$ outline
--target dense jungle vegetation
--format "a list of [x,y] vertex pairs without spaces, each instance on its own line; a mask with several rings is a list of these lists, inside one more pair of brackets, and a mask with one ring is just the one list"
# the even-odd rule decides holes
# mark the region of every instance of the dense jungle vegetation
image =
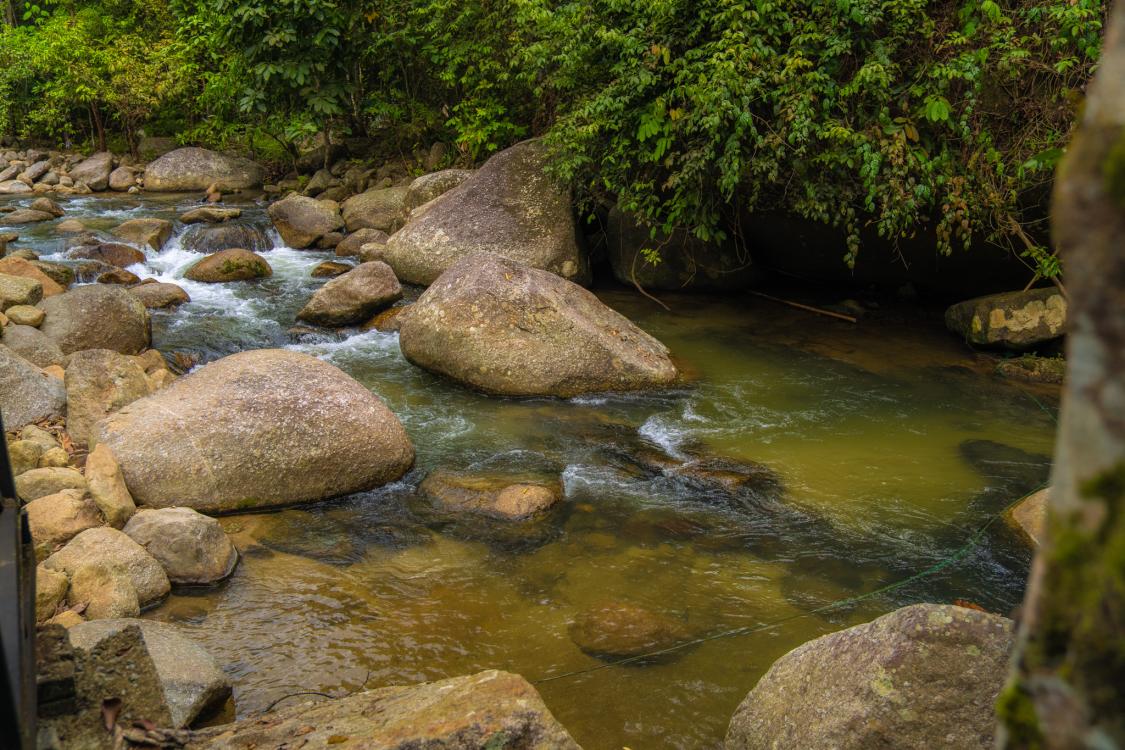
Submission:
[[572,181],[583,200],[614,200],[662,228],[687,227],[706,240],[730,233],[749,210],[782,210],[846,228],[849,238],[844,261],[854,262],[864,227],[893,240],[932,222],[942,252],[952,252],[978,238],[1009,242],[1047,277],[1057,272],[1056,258],[1043,248],[1042,201],[1098,58],[1107,3],[1102,0],[828,0],[253,0],[7,0],[0,40],[0,139],[63,143],[100,149],[108,143],[135,150],[140,134],[176,136],[185,143],[253,149],[259,158],[290,159],[318,133],[334,138],[366,136],[402,153],[437,140],[457,145],[459,160],[472,163],[521,138],[543,134],[555,150],[557,174]]

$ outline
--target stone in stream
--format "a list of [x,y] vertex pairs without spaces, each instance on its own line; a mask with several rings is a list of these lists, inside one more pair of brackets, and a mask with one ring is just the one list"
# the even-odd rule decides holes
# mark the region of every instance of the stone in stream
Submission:
[[1018,504],[1004,512],[1004,520],[1028,546],[1034,549],[1039,548],[1046,529],[1050,489],[1046,488],[1025,497]]
[[363,324],[362,329],[365,330],[375,329],[381,332],[398,332],[403,320],[403,315],[412,305],[404,305],[387,309],[380,312]]
[[62,365],[65,360],[65,356],[54,340],[35,327],[17,324],[13,319],[11,324],[3,328],[0,338],[4,346],[37,367],[44,368],[54,365]]
[[97,152],[69,170],[69,176],[76,184],[83,183],[93,191],[104,191],[109,185],[109,178],[113,168],[113,155],[108,152]]
[[489,253],[480,253],[457,260],[414,304],[400,327],[400,347],[410,362],[481,391],[497,395],[570,397],[584,393],[668,388],[677,381],[677,370],[663,344],[602,303],[592,293],[556,275]]
[[335,246],[335,253],[338,257],[359,256],[361,247],[365,244],[373,242],[385,243],[390,236],[382,230],[363,228],[349,234]]
[[180,241],[183,249],[193,252],[207,254],[233,248],[244,248],[254,252],[265,252],[272,249],[272,242],[263,229],[259,226],[243,223],[233,223],[226,222],[217,224],[197,224],[190,227],[182,236]]
[[22,208],[11,212],[3,217],[3,223],[13,225],[35,223],[51,220],[56,217],[49,213],[28,208]]
[[257,187],[262,183],[262,167],[249,160],[196,147],[183,147],[167,153],[148,164],[143,178],[146,191],[163,192],[182,192],[203,191],[213,187],[222,192],[226,192]]
[[375,312],[392,304],[402,298],[402,288],[390,267],[380,261],[362,264],[331,280],[315,292],[310,300],[297,314],[297,318],[317,325],[332,327],[347,326],[364,322]]
[[464,257],[475,253],[490,252],[537,269],[544,269],[567,279],[583,283],[589,279],[588,262],[578,243],[570,193],[545,174],[546,150],[539,141],[526,141],[494,155],[468,179],[416,211],[407,224],[387,241],[383,257],[404,283],[430,285],[444,272]]
[[52,377],[5,346],[0,346],[0,411],[3,415],[5,428],[10,430],[47,419],[62,417],[66,411],[66,400],[65,389],[62,382]]
[[43,293],[42,283],[34,279],[0,273],[0,313],[12,307],[24,305],[34,305],[42,299]]
[[407,187],[389,187],[372,189],[347,199],[342,204],[342,217],[348,232],[356,232],[363,228],[379,230],[390,233],[398,229],[402,224],[402,211],[407,191]]
[[69,253],[69,258],[98,261],[114,267],[121,268],[144,263],[146,259],[144,252],[130,245],[119,243],[100,243],[96,245],[78,247]]
[[1067,319],[1067,302],[1057,288],[1049,287],[1019,292],[1011,292],[981,297],[955,304],[946,310],[945,321],[948,328],[974,344],[986,346],[1000,346],[1015,349],[1026,349],[1062,336],[1065,332]]
[[463,473],[440,470],[431,473],[419,486],[419,491],[443,511],[477,514],[508,520],[521,520],[545,512],[563,499],[562,483],[557,479],[549,480],[539,477],[490,473]]
[[113,268],[101,274],[96,278],[96,283],[109,284],[130,285],[138,283],[140,279],[137,275],[123,268]]
[[356,267],[350,264],[330,261],[324,261],[316,265],[310,273],[310,276],[317,278],[329,278],[339,276],[352,270]]
[[239,248],[232,248],[209,255],[192,265],[185,273],[186,278],[199,282],[216,283],[251,280],[272,276],[272,269],[265,259],[253,252]]
[[290,195],[271,204],[267,210],[271,220],[287,246],[298,249],[308,248],[316,243],[322,237],[343,227],[344,221],[340,213],[340,206],[333,200],[319,200],[294,194]]
[[579,746],[554,718],[532,685],[518,675],[489,669],[482,673],[416,685],[389,687],[349,695],[338,700],[282,707],[272,712],[267,726],[257,718],[244,719],[234,724],[195,731],[191,750],[243,750],[250,747],[280,747],[291,743],[294,736],[306,741],[306,747],[329,747],[344,750],[368,750],[372,748],[426,748],[520,750],[580,750]]
[[37,305],[47,316],[39,330],[53,339],[66,355],[84,349],[107,349],[126,354],[136,354],[148,348],[151,339],[149,315],[143,304],[123,288],[113,285],[91,285],[76,288],[59,295],[45,299]]
[[[684,644],[693,637],[692,630],[681,620],[629,602],[605,601],[580,611],[567,628],[571,639],[584,653],[610,661],[641,656]],[[653,661],[682,654],[687,648],[652,657]]]
[[208,710],[224,702],[231,694],[231,684],[214,658],[201,646],[189,637],[177,625],[149,620],[123,618],[92,621],[75,626],[69,630],[69,638],[75,648],[89,650],[106,639],[130,627],[140,628],[144,643],[155,667],[171,716],[171,726],[179,728],[188,726]]
[[137,593],[139,603],[142,608],[158,602],[170,592],[170,585],[167,576],[157,560],[143,548],[122,532],[110,527],[104,526],[85,530],[75,536],[61,549],[50,556],[44,563],[47,568],[65,573],[73,579],[74,574],[81,566],[98,563],[124,567]]
[[184,506],[159,509],[143,509],[136,512],[124,527],[123,532],[146,549],[160,562],[172,583],[183,585],[215,583],[227,577],[233,570],[238,559],[237,551],[216,520]]
[[64,211],[56,202],[45,196],[42,196],[34,201],[28,208],[50,214],[52,217],[57,218],[64,215]]
[[141,246],[148,246],[157,251],[161,250],[171,237],[173,229],[172,222],[164,219],[154,218],[139,218],[127,220],[113,229],[111,233],[116,237]]
[[181,287],[173,283],[151,281],[128,287],[127,291],[137,299],[148,309],[162,309],[176,306],[190,301],[190,295]]
[[67,395],[67,429],[74,441],[82,446],[88,443],[91,430],[95,423],[130,403],[149,394],[149,387],[145,372],[132,358],[107,349],[89,349],[72,354],[66,369],[65,380]]
[[66,489],[38,497],[26,503],[25,507],[32,536],[37,561],[43,561],[80,532],[103,525],[104,520],[95,503],[80,489]]
[[242,210],[238,208],[228,208],[220,207],[206,206],[189,210],[180,216],[180,221],[185,224],[208,223],[220,223],[241,217]]
[[40,262],[32,261],[18,257],[8,256],[0,260],[0,274],[19,277],[36,281],[41,285],[41,299],[63,293],[64,289],[62,285],[45,272]]
[[85,477],[89,494],[110,526],[121,529],[136,511],[136,506],[126,486],[118,464],[109,447],[103,444],[95,447],[87,456],[85,466]]
[[79,219],[71,218],[58,223],[54,228],[56,232],[67,234],[80,233],[86,232],[87,228]]
[[181,505],[207,512],[242,510],[318,500],[377,487],[401,477],[413,464],[414,450],[400,422],[370,390],[330,364],[304,354],[283,350],[253,350],[221,358],[179,379],[157,393],[131,404],[95,426],[96,443],[110,446],[136,503],[160,508]]
[[842,750],[869,750],[873,748],[992,748],[996,722],[994,705],[1009,670],[1009,656],[1013,643],[1012,621],[1000,616],[949,605],[921,604],[899,609],[876,620],[812,640],[778,659],[743,701],[730,722],[725,745],[726,750],[752,750],[785,747],[830,747]]

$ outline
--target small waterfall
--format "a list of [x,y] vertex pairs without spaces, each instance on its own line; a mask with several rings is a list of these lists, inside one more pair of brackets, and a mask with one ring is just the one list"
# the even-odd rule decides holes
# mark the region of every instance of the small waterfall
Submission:
[[192,226],[184,232],[180,239],[181,247],[185,250],[197,253],[207,254],[231,248],[240,248],[260,253],[273,249],[274,243],[267,228],[256,224],[240,223],[223,223],[221,224],[201,224]]

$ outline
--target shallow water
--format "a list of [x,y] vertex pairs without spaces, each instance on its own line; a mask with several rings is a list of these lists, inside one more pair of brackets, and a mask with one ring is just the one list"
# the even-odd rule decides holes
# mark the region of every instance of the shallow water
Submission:
[[[552,711],[585,748],[716,748],[734,708],[774,659],[806,640],[912,602],[963,599],[1005,614],[1019,602],[1030,556],[997,523],[969,555],[919,582],[825,614],[813,611],[904,579],[955,554],[997,510],[1044,481],[1053,440],[1055,404],[1048,398],[997,380],[938,324],[882,310],[853,326],[758,300],[714,300],[669,296],[670,313],[631,292],[599,291],[602,299],[665,342],[694,378],[673,393],[552,400],[500,400],[474,394],[410,366],[399,353],[396,333],[291,334],[295,313],[318,284],[307,272],[331,254],[277,248],[265,254],[276,274],[264,282],[213,286],[183,280],[183,271],[198,256],[182,249],[178,238],[134,272],[181,284],[193,298],[187,306],[154,315],[154,347],[210,359],[250,347],[287,346],[325,358],[369,386],[400,416],[418,451],[417,468],[400,484],[303,509],[223,519],[245,554],[233,577],[215,590],[180,592],[147,616],[180,622],[219,659],[234,680],[238,715],[251,715],[290,693],[309,690],[332,693],[446,677],[495,666],[535,680],[604,664],[576,648],[566,629],[578,612],[605,600],[629,601],[680,618],[697,637],[784,620],[771,630],[708,641],[652,664],[615,666],[537,685]],[[564,505],[543,522],[512,529],[435,517],[412,494],[419,479],[432,468],[558,472],[567,491]],[[674,458],[695,451],[764,464],[781,476],[781,497],[741,499],[638,468],[636,456],[657,451]],[[101,230],[136,216],[177,216],[191,201],[181,199],[83,199],[66,203],[67,217],[94,217]],[[20,228],[24,244],[46,254],[61,249],[48,224]],[[261,205],[246,204],[245,222],[268,227]]]

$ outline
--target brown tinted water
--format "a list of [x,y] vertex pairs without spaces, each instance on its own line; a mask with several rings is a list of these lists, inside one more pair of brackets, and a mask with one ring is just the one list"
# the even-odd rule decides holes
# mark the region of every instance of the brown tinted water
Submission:
[[[381,490],[299,509],[223,519],[244,553],[232,578],[212,590],[179,593],[145,616],[180,622],[217,657],[234,681],[237,715],[251,715],[294,692],[336,693],[501,668],[538,680],[604,664],[575,646],[568,627],[581,612],[609,601],[636,604],[675,618],[691,636],[703,636],[803,615],[906,578],[951,556],[995,512],[1044,480],[1053,439],[1055,405],[1048,395],[1003,382],[934,321],[880,311],[853,325],[761,301],[669,297],[670,312],[631,292],[603,292],[602,299],[666,342],[694,379],[675,392],[556,401],[487,399],[417,370],[400,357],[396,335],[375,332],[290,336],[295,313],[317,284],[307,272],[328,255],[276,247],[266,253],[276,273],[264,283],[208,286],[181,278],[196,255],[184,248],[178,236],[137,272],[182,284],[193,297],[189,306],[153,315],[156,347],[195,353],[204,361],[245,348],[286,345],[324,357],[368,385],[401,417],[418,451],[417,469],[402,482]],[[1021,598],[1030,555],[997,525],[970,555],[920,582],[830,613],[804,616],[755,634],[708,641],[651,664],[615,666],[537,685],[552,712],[585,748],[716,748],[736,705],[775,659],[806,640],[913,602],[964,599],[1006,614]],[[437,517],[412,492],[426,472],[435,469],[558,473],[567,491],[563,504],[542,522],[514,526]],[[764,464],[780,477],[782,491],[740,497],[654,471],[645,456],[671,461],[690,453]],[[176,216],[186,202],[124,198],[116,201],[73,200],[63,207],[101,229],[135,216]],[[49,256],[60,249],[48,223],[24,230],[24,243]],[[266,228],[261,206],[247,205],[244,223]]]

